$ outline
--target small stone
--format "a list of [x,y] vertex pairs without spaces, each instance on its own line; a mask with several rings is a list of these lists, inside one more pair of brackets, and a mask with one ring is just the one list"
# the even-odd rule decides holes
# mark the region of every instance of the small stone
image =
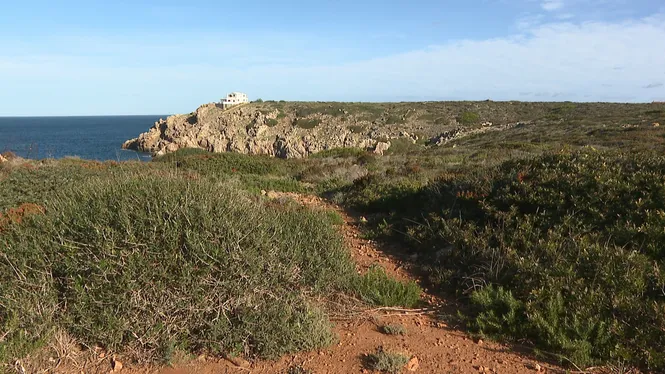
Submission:
[[655,122],[651,125],[654,127],[658,127],[661,125],[657,122]]
[[111,361],[112,371],[114,373],[120,372],[123,368],[123,365],[121,361],[117,360],[115,356],[113,356]]
[[479,345],[483,345],[484,343],[485,342],[481,339],[478,339],[476,343]]
[[408,371],[414,372],[418,370],[419,366],[419,361],[417,357],[415,356],[407,363],[406,367]]
[[542,371],[542,367],[538,364],[526,364],[527,368],[534,370],[537,372],[541,372]]
[[260,191],[261,195],[265,195],[264,196],[268,193],[264,190],[262,190]]

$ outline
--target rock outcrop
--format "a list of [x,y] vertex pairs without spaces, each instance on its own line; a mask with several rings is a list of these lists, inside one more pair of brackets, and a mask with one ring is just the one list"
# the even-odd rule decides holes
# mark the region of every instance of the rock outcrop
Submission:
[[0,156],[0,163],[6,162],[8,161],[1,153]]
[[[146,132],[124,143],[123,148],[161,155],[185,148],[197,148],[215,152],[235,152],[247,154],[261,154],[284,158],[300,158],[328,149],[348,147],[361,148],[382,155],[391,145],[418,144],[419,139],[431,139],[430,144],[442,145],[460,137],[482,132],[504,130],[516,125],[497,125],[489,121],[463,125],[456,122],[458,111],[448,104],[412,103],[308,103],[266,102],[248,104],[224,110],[214,103],[200,106],[195,112],[170,116],[157,122]],[[482,112],[477,116],[484,119],[491,116],[481,113],[494,113],[488,104],[473,103]],[[500,115],[492,114],[491,118],[507,123],[507,119],[514,114]]]
[[357,130],[353,125],[358,126],[363,125],[354,121],[348,124],[336,118],[318,113],[301,117],[291,113],[285,113],[275,109],[268,111],[249,106],[233,108],[225,111],[213,104],[207,104],[198,108],[194,113],[183,115],[174,115],[156,122],[152,128],[135,138],[125,142],[122,148],[162,155],[183,148],[199,148],[214,152],[235,152],[249,154],[261,154],[285,158],[301,158],[320,151],[333,148],[352,147],[369,149],[375,147],[379,136],[385,137],[391,135],[384,132],[379,132],[371,134]]
[[377,154],[381,155],[390,148],[391,144],[390,142],[377,142],[374,149],[374,153]]
[[467,129],[459,127],[442,133],[431,139],[429,143],[437,146],[441,146],[453,141],[467,136],[485,133],[495,131],[501,131],[511,129],[515,127],[526,125],[526,123],[520,122],[513,123],[497,126],[493,126],[492,122],[486,122],[481,124],[481,128],[475,128]]

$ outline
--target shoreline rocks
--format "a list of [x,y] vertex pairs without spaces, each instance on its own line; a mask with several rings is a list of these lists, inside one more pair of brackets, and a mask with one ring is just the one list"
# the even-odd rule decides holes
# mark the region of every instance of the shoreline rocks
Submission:
[[479,128],[468,128],[454,122],[454,113],[433,115],[427,108],[400,108],[395,105],[383,106],[379,104],[363,105],[349,103],[347,107],[335,107],[341,104],[301,103],[274,103],[253,103],[224,110],[214,103],[204,104],[191,113],[174,115],[156,121],[149,130],[123,143],[122,148],[144,152],[159,156],[185,148],[197,148],[217,153],[228,152],[262,155],[284,158],[302,158],[321,151],[337,148],[360,148],[381,155],[399,140],[405,140],[417,146],[419,138],[430,139],[428,144],[440,146],[458,138],[472,134],[509,129],[521,123],[501,125],[486,121],[479,124]]
[[[247,154],[258,154],[284,158],[302,158],[314,153],[333,148],[353,147],[371,150],[376,148],[379,143],[378,138],[391,138],[395,135],[381,130],[370,133],[353,131],[356,126],[371,124],[358,121],[345,122],[338,118],[317,113],[301,117],[291,113],[287,114],[277,110],[267,111],[245,106],[224,111],[213,104],[207,104],[198,108],[194,113],[182,115],[174,115],[158,121],[146,132],[123,143],[122,148],[151,153],[154,157],[173,152],[183,148],[199,148],[214,152],[235,152]],[[385,143],[378,147],[386,151]]]

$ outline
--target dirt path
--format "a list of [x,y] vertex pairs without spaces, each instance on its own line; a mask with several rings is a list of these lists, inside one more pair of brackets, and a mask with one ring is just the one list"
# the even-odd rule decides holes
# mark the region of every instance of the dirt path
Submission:
[[[119,372],[130,374],[182,374],[245,373],[266,374],[271,373],[288,374],[313,373],[318,374],[373,373],[364,367],[363,361],[366,354],[375,353],[380,346],[386,350],[404,353],[411,358],[412,371],[404,368],[403,373],[499,373],[503,374],[548,372],[553,373],[563,373],[561,369],[546,363],[539,362],[497,343],[472,340],[469,336],[442,322],[432,310],[456,310],[454,305],[428,295],[423,296],[430,306],[424,310],[404,310],[385,308],[374,309],[353,315],[333,319],[336,325],[335,331],[339,338],[339,343],[322,351],[301,353],[283,357],[277,361],[264,361],[252,363],[241,361],[234,363],[225,359],[204,357],[169,368],[124,366]],[[344,218],[341,230],[359,271],[364,271],[373,264],[380,264],[389,273],[401,279],[412,279],[406,264],[380,250],[377,243],[362,238],[357,220],[347,214],[341,209],[317,197],[286,193],[268,192],[268,198],[290,197],[308,207],[335,210]],[[71,367],[49,372],[60,373],[106,373],[113,372],[110,358],[100,358],[92,368]],[[406,328],[405,335],[387,335],[380,332],[380,327],[389,324],[399,324]],[[296,366],[310,371],[288,371]]]

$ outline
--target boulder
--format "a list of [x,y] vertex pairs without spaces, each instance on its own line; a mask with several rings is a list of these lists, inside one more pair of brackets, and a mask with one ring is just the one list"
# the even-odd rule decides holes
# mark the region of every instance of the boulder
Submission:
[[1,153],[0,156],[0,163],[6,162],[8,161]]

